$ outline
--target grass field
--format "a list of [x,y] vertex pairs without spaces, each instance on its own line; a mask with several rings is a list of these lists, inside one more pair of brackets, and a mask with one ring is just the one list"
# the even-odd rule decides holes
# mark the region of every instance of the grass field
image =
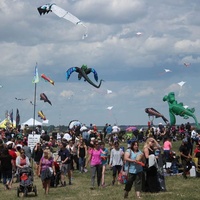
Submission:
[[[58,200],[84,200],[82,199],[89,200],[119,200],[123,199],[124,189],[124,185],[115,185],[113,186],[109,185],[104,188],[95,188],[94,190],[90,190],[90,172],[89,172],[80,175],[78,171],[74,171],[73,176],[73,182],[72,180],[73,185],[68,185],[65,187],[50,188],[50,194],[45,196],[42,187],[41,180],[37,177],[35,177],[34,183],[37,187],[38,191],[38,196],[34,197],[34,193],[28,193],[28,197],[23,197],[23,199],[26,198],[30,200],[35,199],[35,200],[39,199]],[[142,199],[147,200],[190,200],[195,200],[199,199],[199,193],[200,189],[199,188],[200,178],[188,177],[188,179],[184,179],[181,175],[178,176],[166,176],[166,183],[167,191],[154,194],[148,193],[142,193]],[[14,183],[12,189],[5,191],[3,186],[4,185],[0,184],[0,200],[12,200],[17,198],[17,189],[18,183]],[[112,179],[112,174],[109,168],[106,172],[105,180],[106,178],[106,184],[111,183]],[[133,189],[129,194],[129,199],[136,199],[135,194]],[[180,142],[176,142],[172,144],[174,145],[173,149],[177,152]]]

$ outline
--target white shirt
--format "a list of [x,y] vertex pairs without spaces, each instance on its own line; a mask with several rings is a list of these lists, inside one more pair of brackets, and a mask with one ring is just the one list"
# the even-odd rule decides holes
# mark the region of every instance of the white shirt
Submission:
[[121,129],[117,126],[113,126],[112,129],[112,133],[118,133],[120,130]]

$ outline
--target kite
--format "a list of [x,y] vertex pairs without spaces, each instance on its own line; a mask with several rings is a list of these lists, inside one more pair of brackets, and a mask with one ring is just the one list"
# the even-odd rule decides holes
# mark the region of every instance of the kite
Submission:
[[107,94],[112,94],[112,90],[108,90],[107,88]]
[[15,97],[16,100],[23,101],[27,99],[28,98],[17,98]]
[[150,116],[152,116],[153,118],[151,121],[153,121],[154,118],[154,117],[158,118],[161,117],[166,124],[168,123],[168,120],[159,112],[155,109],[153,108],[146,108],[145,111],[148,115],[150,119]]
[[40,100],[44,100],[42,101],[47,102],[51,105],[52,105],[50,100],[48,98],[44,93],[41,93],[40,96]]
[[38,111],[38,118],[39,116],[42,120],[46,120],[46,116],[44,115],[42,111]]
[[169,69],[164,69],[166,73],[171,72],[173,72]]
[[46,81],[47,81],[53,85],[54,85],[54,81],[52,80],[44,74],[41,74],[41,78],[42,78]]
[[164,72],[160,74],[162,75],[166,73],[173,72],[169,69],[164,69]]
[[113,106],[110,106],[105,109],[112,110]]
[[81,122],[77,120],[73,120],[69,122],[68,128],[71,129],[72,129],[76,126],[80,126],[81,128]]
[[61,18],[63,18],[71,22],[76,25],[82,25],[86,30],[84,36],[83,34],[83,39],[88,36],[87,31],[87,27],[83,24],[81,20],[80,20],[75,16],[73,15],[69,12],[61,8],[55,4],[54,3],[52,4],[45,4],[37,8],[38,11],[40,15],[44,14],[43,15],[47,13],[52,12],[56,15]]
[[137,32],[136,35],[138,36],[140,36],[144,33],[140,32]]
[[91,81],[87,75],[92,72],[94,74],[94,78],[98,83],[98,75],[95,69],[91,68],[88,68],[87,65],[82,65],[82,67],[81,68],[77,67],[73,67],[69,68],[66,72],[66,76],[67,80],[71,77],[70,76],[73,72],[77,72],[78,73],[78,77],[79,81],[82,77],[86,80],[83,81],[86,81],[93,86],[97,88],[100,88],[101,84],[103,80],[100,80],[100,81],[99,85],[97,85]]
[[184,63],[185,67],[189,67],[191,64],[192,63]]
[[180,96],[182,88],[182,86],[187,82],[182,81],[177,84],[180,86],[180,90],[179,95]]
[[176,124],[176,119],[175,115],[177,115],[183,117],[185,119],[189,119],[187,118],[192,117],[195,121],[197,128],[200,129],[200,126],[195,115],[194,116],[195,108],[190,108],[192,109],[186,108],[185,108],[182,102],[178,103],[177,102],[175,98],[175,94],[174,92],[170,92],[169,94],[164,96],[163,99],[163,101],[167,101],[169,106],[170,125],[172,126]]

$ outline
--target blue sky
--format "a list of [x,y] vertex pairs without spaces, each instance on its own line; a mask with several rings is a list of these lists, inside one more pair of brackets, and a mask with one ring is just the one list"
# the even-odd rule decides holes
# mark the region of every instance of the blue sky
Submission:
[[[177,101],[196,109],[195,114],[200,121],[200,101],[199,76],[200,70],[199,63],[200,41],[199,37],[200,27],[199,1],[175,0],[109,0],[57,0],[48,2],[43,0],[0,0],[0,52],[1,58],[0,67],[1,71],[0,76],[0,105],[1,109],[0,118],[4,119],[6,110],[14,109],[14,117],[17,108],[19,109],[22,123],[33,116],[33,107],[29,102],[33,101],[34,89],[32,82],[36,61],[38,65],[39,74],[43,73],[52,78],[55,82],[54,86],[42,80],[37,84],[37,98],[36,111],[42,110],[51,124],[58,125],[67,125],[71,120],[77,119],[88,126],[91,122],[101,126],[106,123],[129,124],[147,124],[149,119],[144,110],[148,107],[153,107],[169,119],[168,107],[167,103],[162,101],[163,97],[170,92],[175,92]],[[58,17],[53,13],[40,16],[36,8],[46,3],[54,3],[78,17],[88,27],[88,37],[83,40],[84,28]],[[78,81],[77,74],[73,73],[67,82],[65,75],[66,70],[74,65],[80,67],[83,63],[96,70],[100,79],[105,80],[98,90],[82,80]],[[39,93],[45,93],[52,102],[52,106],[39,100]],[[186,120],[177,116],[177,123],[193,122],[193,119]],[[154,124],[161,123],[163,119],[154,119]],[[182,81],[187,82],[181,87],[177,84]],[[22,101],[15,100],[15,98],[28,98]],[[173,72],[164,73],[164,69],[169,69]],[[184,62],[192,64],[188,67],[184,66]],[[107,94],[107,90],[112,90],[112,94]],[[113,106],[112,110],[107,110],[108,106]],[[91,73],[89,77],[94,80]],[[138,36],[138,31],[143,34]],[[40,121],[36,114],[36,119]]]

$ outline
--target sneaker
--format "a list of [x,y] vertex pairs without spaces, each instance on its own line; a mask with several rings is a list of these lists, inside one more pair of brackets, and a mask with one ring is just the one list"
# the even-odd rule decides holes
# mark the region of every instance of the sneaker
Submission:
[[124,199],[127,198],[128,198],[128,192],[126,190],[124,194]]
[[93,190],[94,190],[94,186],[91,186],[90,189]]
[[115,183],[114,179],[112,182],[112,185],[116,184]]

